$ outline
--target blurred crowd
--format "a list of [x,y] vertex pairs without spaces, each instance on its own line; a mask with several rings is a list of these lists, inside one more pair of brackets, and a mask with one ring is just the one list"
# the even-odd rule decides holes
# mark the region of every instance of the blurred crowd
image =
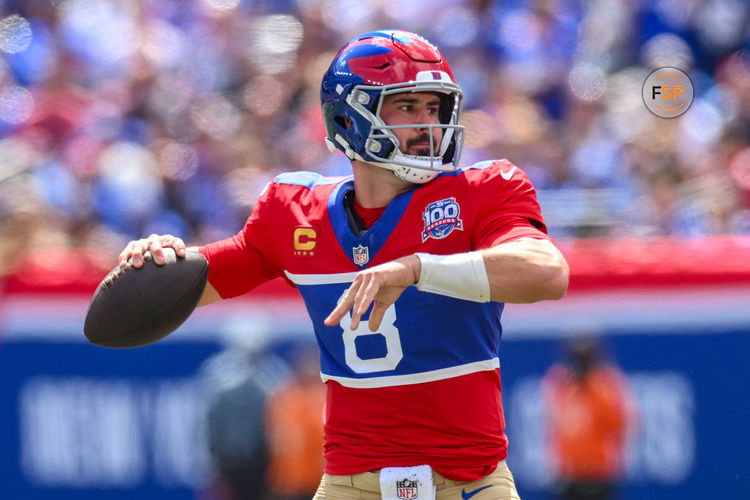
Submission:
[[[7,255],[18,255],[26,249],[100,247],[110,262],[127,240],[152,233],[174,233],[195,244],[223,238],[240,229],[263,185],[281,171],[310,170],[332,175],[349,174],[349,160],[326,150],[319,104],[320,78],[338,49],[351,37],[371,29],[398,28],[422,33],[444,53],[466,95],[462,121],[468,130],[462,165],[491,158],[508,158],[526,171],[539,190],[543,211],[554,237],[646,237],[750,233],[750,6],[745,0],[409,0],[0,0],[0,263],[9,272]],[[696,96],[688,112],[676,119],[657,118],[644,107],[640,87],[653,68],[676,66],[690,75]]]

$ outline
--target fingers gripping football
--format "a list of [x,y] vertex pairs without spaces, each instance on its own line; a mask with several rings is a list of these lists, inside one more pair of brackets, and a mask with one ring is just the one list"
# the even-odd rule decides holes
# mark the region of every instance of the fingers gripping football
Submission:
[[125,267],[130,259],[132,259],[132,265],[137,268],[141,268],[144,263],[143,255],[149,251],[153,257],[156,264],[162,265],[166,262],[163,250],[165,247],[174,249],[178,257],[185,257],[187,249],[185,244],[182,239],[171,235],[160,235],[152,234],[147,238],[130,241],[120,254],[118,260],[120,267]]

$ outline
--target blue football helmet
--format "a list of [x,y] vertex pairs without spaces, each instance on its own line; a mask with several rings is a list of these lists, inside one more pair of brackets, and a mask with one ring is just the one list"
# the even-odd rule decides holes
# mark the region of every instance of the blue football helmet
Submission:
[[[350,158],[370,163],[391,170],[401,179],[416,183],[424,183],[436,177],[440,172],[451,172],[457,170],[464,139],[464,128],[459,122],[463,92],[457,84],[447,63],[437,48],[420,36],[406,31],[383,30],[366,33],[351,40],[338,53],[323,78],[321,90],[322,111],[326,132],[326,143],[331,151],[340,150]],[[404,92],[432,92],[440,97],[439,124],[387,125],[380,115],[384,96]],[[424,128],[429,130],[431,155],[426,156],[409,155],[401,151],[399,141],[392,130],[402,128]],[[442,129],[441,144],[434,144],[433,131],[436,127]]]

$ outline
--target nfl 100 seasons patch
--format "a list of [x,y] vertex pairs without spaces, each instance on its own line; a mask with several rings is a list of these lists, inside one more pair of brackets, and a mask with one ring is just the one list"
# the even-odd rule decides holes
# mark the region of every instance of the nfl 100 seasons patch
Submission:
[[423,212],[424,229],[422,233],[422,242],[425,242],[428,238],[442,239],[448,236],[454,229],[463,230],[462,220],[459,218],[460,208],[454,197],[452,197],[428,204]]

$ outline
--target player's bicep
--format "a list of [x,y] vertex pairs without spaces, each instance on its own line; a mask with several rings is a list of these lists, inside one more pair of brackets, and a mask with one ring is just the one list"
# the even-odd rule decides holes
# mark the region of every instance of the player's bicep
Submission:
[[525,238],[543,239],[548,240],[550,239],[546,232],[528,219],[523,217],[506,217],[487,221],[476,231],[474,244],[476,249],[484,249]]
[[508,162],[499,162],[492,168],[486,169],[480,189],[485,190],[482,198],[486,200],[480,212],[472,236],[474,248],[485,248],[526,237],[547,239],[547,230],[536,195],[535,190],[525,173]]

